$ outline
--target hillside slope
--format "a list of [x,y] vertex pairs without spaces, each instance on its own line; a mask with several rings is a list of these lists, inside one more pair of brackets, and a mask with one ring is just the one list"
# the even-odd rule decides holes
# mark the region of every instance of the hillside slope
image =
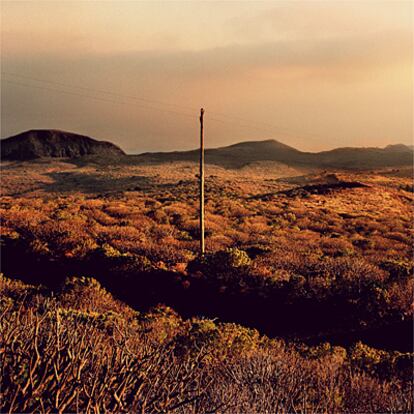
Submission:
[[[333,150],[314,153],[301,151],[275,140],[243,142],[219,148],[207,149],[205,153],[206,162],[227,168],[240,168],[251,164],[270,161],[280,163],[287,167],[318,169],[332,168],[351,169],[366,169],[409,166],[413,164],[413,150],[408,145],[390,145],[384,148],[338,148]],[[121,155],[123,163],[159,163],[183,161],[198,162],[199,150],[147,153],[127,156],[119,147],[112,143],[93,139],[89,137],[73,133],[55,130],[30,130],[9,138],[1,140],[1,158],[7,160],[29,160],[47,157],[62,158],[75,158],[92,155],[98,162],[118,161]]]
[[30,130],[20,134],[1,140],[1,158],[11,160],[28,160],[46,157],[63,158],[75,158],[87,155],[114,156],[121,156],[125,154],[119,147],[112,143],[104,141],[99,141],[86,136],[73,133],[55,130]]
[[[213,149],[207,149],[205,154],[206,162],[227,167],[241,167],[248,164],[260,161],[276,161],[292,167],[337,168],[345,168],[358,169],[392,167],[411,165],[413,161],[413,151],[409,147],[402,145],[389,146],[385,148],[339,148],[329,151],[325,151],[317,153],[303,152],[275,140],[244,142],[225,147]],[[139,154],[138,159],[154,162],[198,161],[198,150],[190,151]]]

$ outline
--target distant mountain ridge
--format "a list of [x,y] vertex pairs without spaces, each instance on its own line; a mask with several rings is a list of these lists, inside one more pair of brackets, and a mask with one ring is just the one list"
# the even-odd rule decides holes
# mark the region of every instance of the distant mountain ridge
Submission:
[[109,142],[96,140],[86,136],[68,132],[56,130],[29,130],[14,136],[1,140],[1,158],[12,160],[29,160],[46,157],[59,158],[76,158],[88,155],[111,156],[121,156],[125,155],[124,151],[114,144]]
[[[296,167],[361,169],[372,168],[405,166],[413,164],[413,149],[403,144],[391,145],[384,148],[362,148],[348,147],[314,153],[301,151],[275,140],[266,140],[264,141],[248,141],[224,147],[206,150],[205,155],[206,162],[235,168],[259,161],[273,161]],[[198,150],[191,151],[150,153],[143,154],[136,156],[153,162],[184,161],[198,161]]]
[[[247,141],[218,148],[206,149],[205,156],[206,162],[228,168],[239,168],[247,165],[265,161],[274,161],[291,167],[361,169],[407,166],[413,164],[413,148],[402,144],[389,145],[384,148],[362,148],[348,147],[314,153],[301,151],[278,141],[277,140]],[[104,141],[99,141],[89,137],[73,133],[55,130],[30,130],[6,139],[0,140],[1,148],[1,158],[12,160],[28,160],[45,157],[68,158],[77,158],[90,155],[99,156],[100,162],[111,161],[115,158],[123,162],[143,162],[158,163],[180,161],[190,161],[197,162],[199,157],[199,150],[145,153],[136,155],[126,155],[122,149],[112,143]]]

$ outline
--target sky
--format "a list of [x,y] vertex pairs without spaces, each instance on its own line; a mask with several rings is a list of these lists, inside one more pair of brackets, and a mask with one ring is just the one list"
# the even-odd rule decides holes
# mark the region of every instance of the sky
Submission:
[[29,129],[48,128],[71,131],[114,142],[130,153],[192,149],[198,146],[199,108],[205,107],[205,138],[207,147],[217,147],[248,140],[275,139],[305,151],[317,151],[346,146],[380,146],[413,141],[413,1],[172,1],[1,1],[1,138]]

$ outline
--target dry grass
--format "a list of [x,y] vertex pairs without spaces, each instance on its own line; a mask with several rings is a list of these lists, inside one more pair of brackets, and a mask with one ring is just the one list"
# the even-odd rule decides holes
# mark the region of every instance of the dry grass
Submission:
[[[171,303],[185,310],[206,310],[264,328],[274,320],[290,335],[323,335],[327,332],[381,326],[411,320],[413,312],[412,244],[412,179],[404,172],[338,173],[279,178],[296,172],[279,170],[272,165],[248,166],[239,171],[208,166],[207,179],[206,227],[208,256],[202,261],[197,260],[198,239],[196,165],[187,163],[111,166],[39,161],[21,164],[3,163],[1,209],[4,268],[9,276],[23,278],[32,273],[58,285],[64,277],[78,274],[96,277],[139,309],[139,301]],[[69,278],[54,297],[49,291],[3,279],[2,356],[3,360],[2,411],[19,412],[337,412],[411,412],[410,376],[411,364],[406,354],[385,352],[362,345],[347,349],[329,345],[311,348],[262,337],[254,330],[204,319],[183,320],[170,309],[160,307],[143,315],[110,295],[95,280]],[[328,187],[339,182],[363,183],[362,187],[348,188]]]

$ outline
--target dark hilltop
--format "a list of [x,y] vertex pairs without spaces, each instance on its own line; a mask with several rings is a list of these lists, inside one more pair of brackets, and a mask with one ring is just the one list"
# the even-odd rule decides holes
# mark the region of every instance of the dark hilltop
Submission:
[[114,144],[109,142],[96,140],[89,137],[73,133],[56,130],[30,130],[14,136],[1,140],[1,158],[9,160],[30,160],[47,157],[58,158],[76,158],[88,155],[109,156],[120,156],[125,155],[124,151]]
[[[403,144],[391,145],[384,148],[371,147],[367,148],[348,147],[314,153],[301,151],[278,141],[272,139],[268,140],[243,142],[224,147],[207,149],[205,153],[206,162],[228,168],[238,168],[251,164],[264,161],[274,161],[291,167],[349,169],[362,170],[366,169],[409,166],[413,164],[413,149]],[[87,156],[100,162],[153,163],[160,164],[167,162],[188,161],[198,162],[198,150],[149,153],[134,155],[126,155],[123,150],[111,142],[101,141],[85,136],[74,133],[55,130],[30,130],[14,136],[1,140],[1,158],[5,160],[31,160],[48,157],[57,158],[79,158]]]

